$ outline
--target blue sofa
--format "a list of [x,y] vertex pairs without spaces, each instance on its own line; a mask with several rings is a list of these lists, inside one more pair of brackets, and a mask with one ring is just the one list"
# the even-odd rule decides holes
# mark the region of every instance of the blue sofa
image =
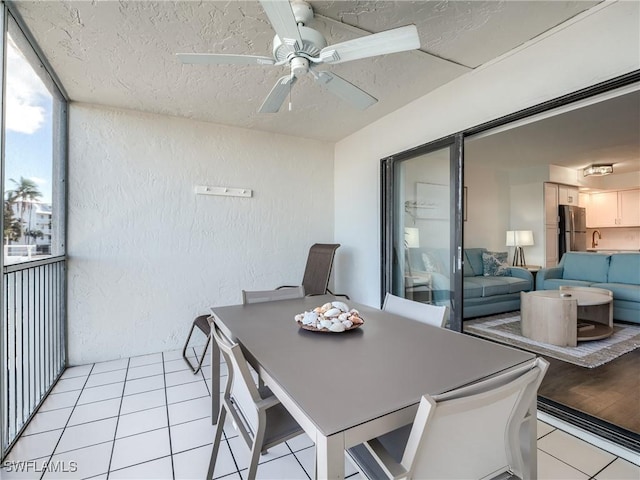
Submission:
[[580,252],[566,252],[557,267],[541,269],[538,273],[536,279],[536,290],[543,290],[558,289],[561,285],[603,288],[609,290],[613,293],[613,319],[626,321],[640,324],[640,253],[615,253],[611,254]]
[[[488,250],[484,248],[468,248],[464,250],[463,289],[463,319],[519,310],[520,306],[520,292],[534,290],[534,283],[532,274],[525,269],[517,267],[508,267],[504,275],[498,276],[485,275],[482,254]],[[448,304],[449,298],[450,282],[447,252],[439,249],[419,249],[409,249],[409,260],[413,276],[430,275],[432,290],[432,297],[435,304],[442,305]]]

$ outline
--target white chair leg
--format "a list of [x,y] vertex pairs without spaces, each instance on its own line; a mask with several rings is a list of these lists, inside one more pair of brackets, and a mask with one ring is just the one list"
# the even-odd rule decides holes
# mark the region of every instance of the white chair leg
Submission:
[[206,479],[209,480],[213,479],[214,472],[222,434],[226,417],[226,410],[223,406],[220,410],[216,427],[216,431],[210,460],[207,474]]

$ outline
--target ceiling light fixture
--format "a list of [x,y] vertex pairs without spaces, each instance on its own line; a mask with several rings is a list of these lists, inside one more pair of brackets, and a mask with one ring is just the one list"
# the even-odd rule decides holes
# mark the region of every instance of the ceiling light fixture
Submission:
[[593,164],[583,169],[583,174],[586,178],[586,176],[600,176],[607,175],[613,173],[613,164]]

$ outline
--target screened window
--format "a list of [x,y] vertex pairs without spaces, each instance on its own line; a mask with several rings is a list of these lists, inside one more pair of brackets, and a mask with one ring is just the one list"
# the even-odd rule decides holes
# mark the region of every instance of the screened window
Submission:
[[7,265],[64,253],[63,222],[62,160],[64,147],[65,103],[52,80],[13,20],[9,18],[8,33],[6,39],[6,81],[4,137],[4,264]]

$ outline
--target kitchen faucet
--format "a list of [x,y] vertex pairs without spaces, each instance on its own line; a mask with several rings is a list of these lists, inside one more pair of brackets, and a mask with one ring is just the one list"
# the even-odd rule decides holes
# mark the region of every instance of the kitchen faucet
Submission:
[[592,248],[594,248],[598,245],[598,241],[597,240],[595,237],[596,233],[598,235],[598,239],[601,239],[601,233],[598,231],[600,230],[594,230],[592,234]]

